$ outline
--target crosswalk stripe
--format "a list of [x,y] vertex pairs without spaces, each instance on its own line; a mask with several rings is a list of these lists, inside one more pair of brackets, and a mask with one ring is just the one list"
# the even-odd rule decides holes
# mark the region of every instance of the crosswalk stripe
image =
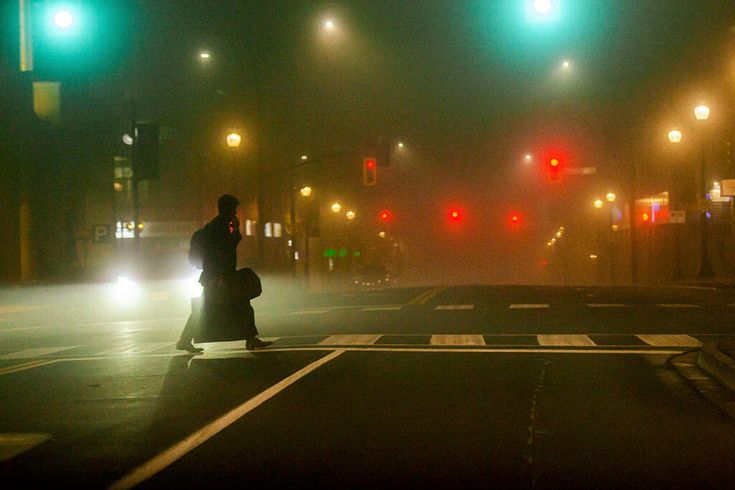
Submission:
[[410,300],[408,304],[414,305],[425,304],[432,298],[437,295],[445,289],[447,289],[443,287],[438,287],[431,289]]
[[372,311],[394,311],[401,310],[403,306],[380,306],[378,307],[370,307],[362,308],[361,311],[369,312]]
[[657,306],[665,308],[702,308],[702,306],[701,305],[689,304],[656,304],[656,306]]
[[57,347],[51,347],[31,348],[0,355],[0,360],[11,360],[29,358],[37,358],[75,348],[77,346],[61,346]]
[[587,335],[575,334],[562,334],[560,335],[538,335],[537,338],[539,345],[544,346],[597,346]]
[[548,308],[551,306],[548,304],[511,304],[508,309],[541,309]]
[[330,309],[316,309],[314,310],[299,310],[290,312],[291,315],[302,315],[321,314],[326,313],[330,311]]
[[128,355],[149,353],[169,346],[173,346],[176,342],[152,342],[148,343],[116,348],[99,352],[96,354],[102,356],[109,355]]
[[436,305],[435,310],[473,310],[475,305],[471,304],[458,304],[454,305]]
[[685,334],[638,334],[637,337],[651,346],[677,346],[694,347],[701,346],[703,343],[695,338]]
[[465,345],[486,346],[483,335],[432,335],[431,340],[431,345]]
[[327,345],[370,345],[375,344],[382,335],[332,335],[321,341],[320,344]]

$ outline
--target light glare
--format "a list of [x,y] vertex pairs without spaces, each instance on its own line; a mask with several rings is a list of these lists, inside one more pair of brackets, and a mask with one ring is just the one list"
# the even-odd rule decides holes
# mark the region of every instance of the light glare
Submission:
[[55,13],[53,17],[53,21],[56,26],[61,29],[67,29],[71,27],[74,23],[74,17],[71,11],[67,9],[63,9]]

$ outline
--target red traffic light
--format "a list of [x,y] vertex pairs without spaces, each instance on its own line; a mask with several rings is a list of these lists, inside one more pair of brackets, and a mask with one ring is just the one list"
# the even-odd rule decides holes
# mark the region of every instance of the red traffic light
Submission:
[[392,221],[394,216],[392,212],[389,210],[381,210],[379,214],[379,219],[383,222],[388,222]]
[[377,181],[377,163],[375,158],[369,157],[363,159],[363,185],[368,186],[372,186],[376,185]]
[[521,214],[517,212],[511,212],[508,216],[508,224],[513,227],[517,227],[521,225],[523,221],[523,218]]
[[463,214],[460,209],[456,208],[453,208],[449,210],[448,215],[449,219],[454,222],[457,222],[461,220],[463,216]]
[[550,181],[558,181],[560,173],[561,165],[561,159],[555,156],[548,159],[548,175]]

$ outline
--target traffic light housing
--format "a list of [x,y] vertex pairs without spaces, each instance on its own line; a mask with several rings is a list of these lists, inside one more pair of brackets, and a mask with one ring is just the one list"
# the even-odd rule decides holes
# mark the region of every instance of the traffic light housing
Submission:
[[547,168],[549,181],[554,182],[559,181],[560,179],[561,168],[562,164],[560,156],[552,156],[548,159]]
[[373,157],[368,157],[363,159],[363,184],[366,186],[373,186],[377,184],[377,160]]

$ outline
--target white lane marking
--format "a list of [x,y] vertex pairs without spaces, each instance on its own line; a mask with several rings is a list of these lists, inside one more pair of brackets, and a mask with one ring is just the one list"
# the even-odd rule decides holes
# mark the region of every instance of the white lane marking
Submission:
[[31,369],[51,364],[57,363],[62,361],[62,359],[53,359],[49,360],[37,360],[24,363],[18,365],[10,366],[4,368],[0,368],[0,376],[13,373]]
[[432,335],[431,340],[431,345],[463,345],[486,346],[483,335]]
[[382,335],[332,335],[321,341],[319,344],[326,345],[373,345],[379,340]]
[[109,488],[113,490],[133,488],[169,466],[235,422],[242,417],[305,376],[333,360],[345,352],[344,350],[336,350],[296,372],[205,426],[182,441],[172,446],[152,459],[144,463],[111,484]]
[[41,328],[40,326],[34,326],[30,327],[22,327],[8,328],[4,328],[0,329],[0,333],[14,332],[21,331],[33,330],[37,330]]
[[12,304],[8,304],[6,305],[0,305],[0,314],[15,313],[25,313],[41,309],[45,309],[54,307],[55,305],[48,304],[44,305],[34,305]]
[[435,310],[473,310],[475,305],[471,304],[458,304],[454,305],[436,305]]
[[593,346],[597,345],[586,335],[582,335],[562,334],[560,335],[537,335],[537,340],[539,345],[546,346]]
[[112,355],[129,355],[149,353],[169,346],[173,346],[177,342],[172,342],[154,342],[136,345],[132,345],[124,347],[119,347],[99,352],[96,354],[101,356]]
[[603,304],[591,303],[586,305],[591,308],[627,308],[631,306],[624,304]]
[[[458,349],[454,347],[443,348],[439,347],[383,347],[372,346],[368,347],[345,347],[340,349],[347,352],[391,352],[400,353],[404,352],[421,353],[494,353],[559,354],[593,354],[656,355],[672,355],[681,354],[684,348],[652,349],[607,349],[603,348],[589,349],[545,348],[496,348],[492,347],[484,348]],[[320,347],[298,347],[270,348],[259,352],[325,351],[332,350],[328,347]]]
[[701,305],[689,304],[656,304],[656,306],[657,306],[665,308],[702,308],[702,306]]
[[6,461],[18,455],[28,451],[41,444],[47,441],[53,437],[49,434],[29,433],[5,433],[0,435],[0,462]]
[[548,308],[551,306],[548,304],[511,304],[508,309],[541,309]]
[[290,315],[304,315],[321,314],[326,313],[330,311],[330,309],[315,309],[313,310],[299,310],[290,312]]
[[377,307],[370,307],[362,308],[361,311],[369,312],[370,311],[397,311],[402,309],[402,306],[379,306]]
[[687,347],[694,347],[701,346],[702,342],[691,336],[683,334],[673,335],[675,334],[638,334],[637,337],[651,346],[662,347],[678,346]]
[[61,346],[59,347],[51,347],[31,348],[0,355],[0,360],[10,360],[21,359],[36,358],[63,351],[75,348],[76,346]]

